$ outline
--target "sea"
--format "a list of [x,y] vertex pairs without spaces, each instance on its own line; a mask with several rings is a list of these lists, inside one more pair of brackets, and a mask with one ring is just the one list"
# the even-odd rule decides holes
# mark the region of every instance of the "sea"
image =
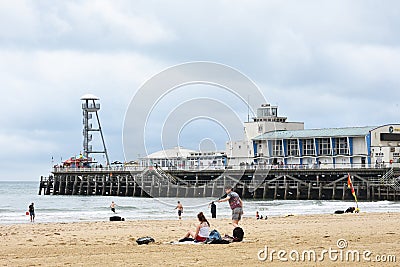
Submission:
[[[2,182],[0,184],[0,224],[19,224],[30,223],[29,216],[25,215],[31,202],[34,202],[36,217],[34,223],[108,221],[110,216],[118,215],[128,220],[157,220],[178,219],[175,208],[178,200],[184,205],[183,219],[194,219],[199,211],[211,217],[209,203],[216,199],[210,198],[148,198],[104,196],[74,196],[38,195],[39,187],[39,182]],[[344,210],[351,206],[355,206],[354,201],[303,200],[244,200],[244,217],[254,217],[257,210],[265,219],[265,215],[269,218],[275,216],[318,214],[332,214],[336,210]],[[377,201],[375,202],[359,202],[360,212],[400,212],[400,202],[386,201]],[[227,202],[217,204],[217,218],[230,218],[231,211]],[[116,215],[110,209],[111,200],[116,203]]]

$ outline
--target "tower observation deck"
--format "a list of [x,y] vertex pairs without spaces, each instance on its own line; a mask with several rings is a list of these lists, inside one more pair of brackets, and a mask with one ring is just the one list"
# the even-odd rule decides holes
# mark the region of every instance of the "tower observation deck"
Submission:
[[[83,118],[83,138],[84,136],[83,144],[83,155],[89,159],[90,154],[104,154],[106,161],[107,165],[109,165],[109,159],[104,138],[102,130],[98,113],[100,109],[100,103],[96,102],[100,99],[96,96],[91,94],[86,94],[81,97],[82,102]],[[98,132],[100,135],[103,147],[102,150],[93,150],[91,143],[93,136],[92,132]],[[92,120],[94,118],[94,114],[97,123],[97,127],[93,127]]]

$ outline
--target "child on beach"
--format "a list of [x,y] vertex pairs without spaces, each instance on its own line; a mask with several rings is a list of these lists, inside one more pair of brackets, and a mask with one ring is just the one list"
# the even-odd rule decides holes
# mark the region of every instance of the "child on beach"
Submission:
[[34,222],[35,217],[34,204],[35,203],[31,203],[31,205],[29,205],[29,209],[30,221],[33,222]]
[[110,207],[112,212],[115,213],[116,211],[115,212],[116,203],[115,205],[114,201],[112,201]]
[[[186,241],[190,241],[205,242],[209,235],[209,230],[210,224],[205,217],[205,215],[201,212],[199,213],[198,213],[197,217],[200,223],[199,224],[196,228],[196,232],[190,231],[188,231],[184,238],[179,241],[181,242]],[[191,235],[193,239],[190,238]]]
[[177,202],[178,204],[175,209],[179,210],[178,211],[178,217],[180,221],[183,211],[183,206],[180,202],[180,201]]

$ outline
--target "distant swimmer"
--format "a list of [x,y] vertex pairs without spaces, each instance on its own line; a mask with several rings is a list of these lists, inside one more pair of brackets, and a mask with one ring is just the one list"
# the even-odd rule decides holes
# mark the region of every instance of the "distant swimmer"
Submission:
[[115,209],[116,205],[114,202],[115,201],[112,201],[110,207],[112,212],[115,213]]
[[176,202],[178,203],[175,209],[179,210],[178,211],[178,218],[181,219],[183,211],[183,205],[179,202],[181,201]]
[[30,220],[32,222],[34,222],[35,217],[34,204],[35,203],[31,203],[29,206],[29,210]]

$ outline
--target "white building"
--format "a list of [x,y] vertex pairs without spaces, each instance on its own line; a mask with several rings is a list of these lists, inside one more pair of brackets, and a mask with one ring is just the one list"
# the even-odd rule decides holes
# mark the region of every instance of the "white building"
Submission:
[[141,167],[145,167],[156,166],[166,169],[174,169],[197,170],[202,170],[210,168],[215,169],[223,169],[227,164],[227,157],[225,152],[223,151],[201,152],[180,147],[173,147],[175,148],[155,152],[139,159],[140,165]]
[[264,104],[259,108],[257,110],[257,117],[253,118],[251,122],[244,122],[244,136],[243,140],[237,140],[226,143],[226,150],[228,157],[229,165],[239,165],[245,163],[250,164],[254,161],[255,151],[253,139],[263,133],[278,130],[299,130],[304,129],[304,122],[286,122],[287,118],[278,116],[278,107],[268,104]]

